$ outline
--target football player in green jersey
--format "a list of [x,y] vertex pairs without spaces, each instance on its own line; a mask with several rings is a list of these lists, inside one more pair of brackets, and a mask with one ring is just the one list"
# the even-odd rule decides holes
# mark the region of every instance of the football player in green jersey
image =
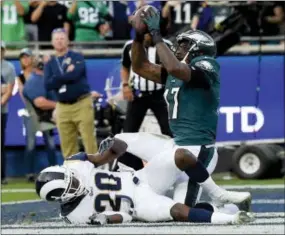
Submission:
[[[172,158],[178,154],[177,150],[183,149],[189,151],[199,159],[207,169],[210,175],[214,171],[217,161],[217,152],[215,148],[216,131],[218,118],[219,94],[220,83],[219,74],[219,63],[215,60],[216,50],[216,44],[210,35],[198,30],[191,30],[181,34],[177,38],[178,47],[174,47],[172,51],[166,46],[162,39],[159,26],[160,18],[160,14],[152,7],[146,7],[144,10],[139,12],[141,18],[147,26],[157,50],[162,65],[156,65],[149,62],[145,53],[142,42],[144,36],[138,33],[137,34],[132,46],[132,61],[133,71],[144,78],[160,83],[165,84],[165,96],[168,106],[170,127],[174,137],[173,142],[166,141],[164,145],[156,146],[164,149],[164,155],[172,155]],[[189,206],[193,206],[200,197],[201,190],[198,184],[190,181],[186,169],[185,174],[175,186],[174,196],[175,200],[184,202]],[[251,197],[248,192],[239,199],[232,199],[235,197],[229,195],[220,197],[229,199],[229,202],[246,202],[248,207]],[[160,173],[159,177],[164,175]]]

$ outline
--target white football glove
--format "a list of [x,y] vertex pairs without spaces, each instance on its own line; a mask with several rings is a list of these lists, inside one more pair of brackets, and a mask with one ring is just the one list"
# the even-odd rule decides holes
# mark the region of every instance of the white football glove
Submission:
[[93,215],[89,217],[89,219],[90,221],[86,223],[93,225],[104,225],[108,224],[108,217],[105,215],[101,213],[97,214],[99,213],[94,213]]

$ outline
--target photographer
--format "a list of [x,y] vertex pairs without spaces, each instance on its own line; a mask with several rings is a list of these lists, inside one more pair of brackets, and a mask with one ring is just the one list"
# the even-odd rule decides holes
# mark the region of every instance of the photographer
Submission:
[[[33,62],[33,70],[25,84],[23,90],[23,94],[24,98],[28,100],[33,106],[39,118],[39,122],[52,122],[53,113],[56,105],[54,93],[46,91],[44,82],[43,69],[44,64],[43,61],[43,57],[36,57]],[[28,172],[31,181],[33,179],[32,177],[35,172],[34,168],[35,156],[33,152],[35,148],[36,140],[36,132],[38,131],[34,123],[31,128],[33,127],[32,131],[34,135],[30,136],[29,145],[29,150],[26,156],[26,163],[29,165]],[[57,164],[56,157],[56,151],[53,136],[52,130],[43,131],[43,136],[44,140],[48,153],[48,158],[50,167]]]

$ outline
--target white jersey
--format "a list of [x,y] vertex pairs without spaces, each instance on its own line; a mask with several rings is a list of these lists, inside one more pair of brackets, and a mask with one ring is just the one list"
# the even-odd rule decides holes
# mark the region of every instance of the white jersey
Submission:
[[106,211],[124,212],[129,214],[133,207],[134,187],[132,172],[112,172],[95,168],[93,164],[90,161],[68,160],[63,164],[67,166],[79,176],[83,183],[83,184],[89,191],[88,195],[80,197],[73,202],[65,204],[61,206],[61,215],[64,220],[70,223],[80,224],[81,223],[87,223],[89,217],[95,213],[100,213]]

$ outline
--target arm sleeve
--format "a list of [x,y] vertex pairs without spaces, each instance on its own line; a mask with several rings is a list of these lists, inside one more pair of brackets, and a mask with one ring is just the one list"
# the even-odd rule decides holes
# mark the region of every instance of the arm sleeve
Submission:
[[74,59],[74,65],[75,67],[73,71],[65,73],[65,74],[57,76],[55,76],[55,80],[62,85],[63,84],[65,84],[69,82],[72,82],[81,78],[81,76],[85,74],[85,62],[84,57],[80,54],[73,54],[76,55]]
[[128,1],[127,14],[127,16],[131,16],[136,9],[136,4],[132,1]]
[[88,157],[86,153],[84,152],[80,152],[78,153],[73,155],[66,159],[65,161],[77,161],[75,160],[82,161],[88,161]]
[[98,3],[99,5],[99,13],[100,17],[104,18],[103,19],[107,21],[111,21],[112,19],[112,17],[110,13],[109,14],[109,9],[107,5],[104,3]]
[[52,60],[52,58],[44,67],[44,78],[45,86],[48,91],[51,90],[58,90],[62,85],[58,79],[57,81],[54,75],[53,75],[51,66]]
[[16,77],[15,67],[11,64],[10,63],[9,75],[8,73],[7,79],[7,83],[10,84],[14,84]]
[[63,18],[63,22],[68,22],[69,21],[67,17],[68,10],[66,6],[64,5],[62,5],[64,10]]
[[36,79],[32,81],[31,80],[29,84],[27,83],[25,84],[24,89],[24,96],[27,97],[33,104],[34,99],[38,98],[39,97],[44,97],[46,96],[46,92],[44,88],[44,85],[40,79]]
[[200,16],[202,14],[203,10],[202,2],[197,2],[199,1],[191,3],[191,8],[193,3],[195,5],[193,6],[194,8],[193,16]]
[[216,78],[214,66],[208,61],[204,60],[202,60],[197,62],[193,65],[189,65],[189,67],[191,70],[191,79],[189,83],[194,86],[197,87],[201,88],[210,89],[215,81]]
[[166,84],[166,82],[168,74],[167,70],[163,67],[161,69],[161,80],[162,84]]
[[69,21],[74,21],[78,19],[78,5],[74,13],[74,14],[69,13],[69,9],[67,12],[67,19],[71,20]]
[[27,15],[25,14],[29,13],[29,3],[25,1],[21,1],[21,3],[24,9],[24,14]]

